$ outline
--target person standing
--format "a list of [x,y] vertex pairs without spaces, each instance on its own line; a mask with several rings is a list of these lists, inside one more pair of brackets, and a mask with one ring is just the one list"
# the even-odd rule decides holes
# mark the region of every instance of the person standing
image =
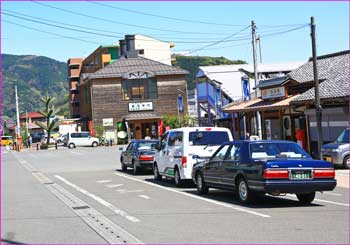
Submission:
[[29,135],[28,140],[28,147],[31,148],[32,143],[32,139],[31,135]]

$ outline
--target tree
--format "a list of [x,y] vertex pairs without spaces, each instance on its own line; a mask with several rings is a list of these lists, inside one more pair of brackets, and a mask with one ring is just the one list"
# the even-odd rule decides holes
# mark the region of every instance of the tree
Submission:
[[[162,117],[164,127],[165,126],[170,126],[170,128],[178,128],[179,126],[179,120],[178,115],[167,115]],[[180,117],[181,123],[181,127],[187,126],[188,125],[190,121],[190,117],[187,115],[181,115]]]
[[40,122],[38,122],[34,123],[40,127],[40,128],[44,129],[47,133],[47,141],[48,145],[50,143],[51,133],[53,130],[59,126],[59,123],[54,120],[53,119],[50,123],[50,118],[55,115],[58,111],[54,111],[51,107],[50,109],[50,103],[51,103],[56,99],[48,95],[48,94],[47,90],[46,93],[45,97],[41,97],[40,99],[45,105],[45,111],[43,111],[39,110],[39,113],[46,117],[46,125]]

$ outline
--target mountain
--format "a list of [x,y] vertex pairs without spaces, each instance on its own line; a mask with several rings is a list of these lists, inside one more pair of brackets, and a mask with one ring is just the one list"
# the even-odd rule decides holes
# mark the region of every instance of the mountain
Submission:
[[172,64],[181,68],[189,71],[190,72],[186,77],[188,88],[188,89],[192,89],[195,87],[194,80],[195,73],[197,72],[199,66],[206,66],[223,65],[242,64],[246,64],[246,62],[241,60],[230,60],[223,57],[218,57],[198,56],[189,56],[175,55],[174,57],[176,61]]
[[54,103],[55,109],[60,108],[59,114],[62,115],[68,116],[69,112],[68,101],[68,91],[67,70],[66,63],[57,61],[56,60],[41,56],[27,55],[18,55],[2,54],[2,105],[3,115],[8,117],[15,118],[16,113],[15,100],[15,85],[17,85],[19,104],[19,113],[23,114],[26,112],[42,110],[43,105],[40,99],[47,92],[56,99]]

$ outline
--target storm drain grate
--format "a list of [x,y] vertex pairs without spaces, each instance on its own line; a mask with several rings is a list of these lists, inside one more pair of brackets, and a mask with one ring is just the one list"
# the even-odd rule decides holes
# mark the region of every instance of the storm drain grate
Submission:
[[82,209],[87,209],[91,207],[87,206],[77,206],[75,207],[71,207],[75,210]]

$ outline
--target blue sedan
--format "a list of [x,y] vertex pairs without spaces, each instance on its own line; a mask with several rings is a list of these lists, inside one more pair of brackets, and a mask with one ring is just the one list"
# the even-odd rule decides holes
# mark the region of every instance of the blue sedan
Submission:
[[245,203],[253,202],[258,195],[263,195],[267,193],[276,196],[288,193],[296,194],[299,201],[303,203],[310,203],[314,200],[316,191],[331,191],[336,187],[335,172],[332,164],[326,161],[312,159],[299,145],[294,142],[286,141],[272,141],[263,140],[259,141],[240,141],[228,142],[222,145],[208,160],[195,164],[192,175],[193,181],[197,184],[197,189],[200,194],[207,194],[210,187],[222,189],[234,190],[240,202]]

